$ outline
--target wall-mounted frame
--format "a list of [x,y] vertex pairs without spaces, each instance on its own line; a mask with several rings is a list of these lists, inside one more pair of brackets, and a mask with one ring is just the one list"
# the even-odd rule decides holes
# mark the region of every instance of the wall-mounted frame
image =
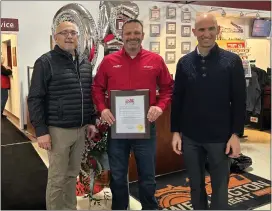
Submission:
[[152,21],[160,21],[160,8],[156,7],[158,6],[152,6],[154,7],[150,8],[149,13],[149,20]]
[[122,19],[116,19],[116,30],[122,30],[123,23],[126,21]]
[[166,9],[166,19],[176,19],[176,7],[167,6]]
[[174,51],[169,51],[165,52],[165,60],[166,64],[171,64],[175,63],[176,52]]
[[181,42],[181,54],[187,54],[191,52],[191,42]]
[[159,37],[160,35],[160,29],[161,25],[159,24],[150,24],[150,37]]
[[184,23],[190,23],[191,21],[191,12],[189,11],[181,11],[181,21]]
[[155,53],[160,54],[160,42],[150,42],[150,51]]
[[176,49],[176,37],[166,37],[166,49]]
[[166,22],[166,34],[176,34],[176,22]]
[[184,37],[190,37],[191,35],[191,25],[182,25],[181,28],[181,36]]

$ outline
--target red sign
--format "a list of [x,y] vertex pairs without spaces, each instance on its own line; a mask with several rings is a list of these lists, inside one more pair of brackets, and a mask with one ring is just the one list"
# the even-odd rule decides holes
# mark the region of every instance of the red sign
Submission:
[[5,18],[1,18],[1,31],[19,31],[19,28],[18,19]]
[[239,42],[230,42],[232,43],[227,43],[227,48],[245,48],[245,43]]

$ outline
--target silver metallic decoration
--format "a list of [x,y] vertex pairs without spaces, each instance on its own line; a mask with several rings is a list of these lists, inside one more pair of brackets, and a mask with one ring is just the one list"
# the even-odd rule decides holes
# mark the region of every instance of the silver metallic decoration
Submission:
[[93,67],[94,67],[97,59],[99,47],[98,34],[97,28],[94,20],[92,16],[88,10],[81,5],[76,3],[72,3],[64,6],[57,11],[53,19],[52,27],[51,27],[53,38],[54,38],[55,31],[58,25],[62,22],[67,21],[72,22],[76,24],[79,30],[79,42],[78,49],[80,63],[83,59],[88,59],[90,55],[91,50],[94,49],[94,53],[93,58],[91,61]]
[[114,36],[117,41],[122,41],[122,38],[120,33],[116,28],[116,20],[119,19],[134,19],[138,17],[139,13],[139,9],[138,5],[130,1],[100,1],[99,12],[98,28],[99,40],[102,45],[105,45],[104,40],[105,37],[111,32]]

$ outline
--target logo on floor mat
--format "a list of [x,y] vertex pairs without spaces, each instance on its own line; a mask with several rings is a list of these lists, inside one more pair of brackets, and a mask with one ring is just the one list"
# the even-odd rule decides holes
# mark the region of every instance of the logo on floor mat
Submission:
[[[251,174],[244,175],[238,174],[231,174],[229,184],[228,191],[229,197],[229,201],[230,208],[247,207],[247,203],[251,206],[258,206],[271,202],[271,186],[269,181]],[[164,188],[157,190],[155,195],[161,208],[168,210],[189,210],[193,209],[191,202],[189,182],[189,178],[186,178],[183,186],[178,186],[168,185]],[[209,204],[212,191],[211,185],[210,176],[206,176],[205,181],[206,187],[206,191],[208,195]]]

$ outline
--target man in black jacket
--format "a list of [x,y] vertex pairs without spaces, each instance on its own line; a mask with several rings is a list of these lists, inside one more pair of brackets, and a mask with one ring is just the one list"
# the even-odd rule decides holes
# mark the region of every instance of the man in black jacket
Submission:
[[46,194],[46,205],[48,210],[76,209],[76,178],[79,174],[80,166],[85,140],[85,131],[87,127],[87,135],[92,138],[95,132],[95,121],[94,108],[91,96],[92,70],[90,62],[84,59],[80,64],[76,50],[78,45],[78,30],[75,24],[68,22],[61,22],[58,26],[54,36],[56,43],[55,49],[45,54],[36,60],[34,67],[28,99],[28,104],[30,119],[35,129],[39,147],[48,151],[49,162],[48,179]]
[[208,161],[212,187],[211,209],[228,209],[229,158],[228,157],[234,158],[239,156],[240,152],[240,142],[237,135],[242,133],[244,126],[245,102],[246,93],[245,90],[245,80],[242,62],[238,55],[219,48],[215,41],[217,35],[220,29],[214,16],[210,14],[204,14],[196,18],[195,29],[192,30],[198,41],[198,46],[194,51],[181,58],[178,63],[176,72],[171,113],[171,130],[173,133],[172,145],[174,151],[178,154],[183,153],[185,165],[189,176],[191,191],[191,195],[193,208],[201,210],[208,209],[208,204],[207,195],[205,189],[205,162]]

